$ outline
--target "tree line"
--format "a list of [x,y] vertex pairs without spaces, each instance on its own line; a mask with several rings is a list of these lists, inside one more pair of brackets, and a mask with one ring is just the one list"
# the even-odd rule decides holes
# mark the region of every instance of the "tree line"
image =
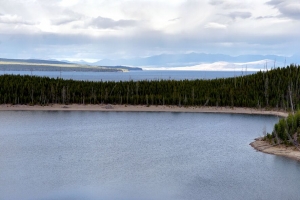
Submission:
[[31,105],[68,104],[119,104],[142,105],[167,105],[190,106],[220,106],[241,107],[281,109],[287,111],[293,111],[299,108],[300,104],[299,100],[300,94],[300,70],[299,66],[291,65],[284,68],[275,68],[268,71],[260,71],[254,74],[243,76],[228,78],[221,78],[206,80],[153,80],[131,81],[85,81],[65,80],[60,78],[38,77],[37,76],[5,75],[0,76],[0,104],[27,104]]

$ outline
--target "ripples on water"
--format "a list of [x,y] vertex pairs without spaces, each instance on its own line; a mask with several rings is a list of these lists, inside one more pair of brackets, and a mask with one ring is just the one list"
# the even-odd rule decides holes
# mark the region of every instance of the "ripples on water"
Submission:
[[298,162],[284,158],[260,153],[251,148],[248,144],[256,137],[261,135],[266,125],[267,131],[271,131],[274,124],[278,121],[277,117],[245,115],[185,113],[146,113],[58,112],[0,112],[0,199],[16,200],[21,199],[86,199],[90,200],[103,199],[173,199],[177,200],[216,199],[299,199],[300,191],[300,166]]

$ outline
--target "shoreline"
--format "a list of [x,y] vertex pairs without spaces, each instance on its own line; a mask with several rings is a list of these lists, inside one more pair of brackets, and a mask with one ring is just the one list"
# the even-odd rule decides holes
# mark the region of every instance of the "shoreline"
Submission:
[[[228,107],[190,107],[168,106],[156,106],[134,105],[121,105],[99,104],[95,105],[89,104],[85,105],[79,104],[64,105],[60,104],[56,104],[45,106],[36,105],[32,106],[26,105],[18,105],[2,104],[0,107],[0,112],[11,111],[61,111],[65,112],[78,111],[106,112],[164,112],[187,113],[211,113],[236,114],[259,115],[269,115],[281,117],[287,117],[288,113],[286,112],[270,110],[261,110],[250,108],[246,108],[236,107],[232,108]],[[273,146],[264,141],[261,141],[261,138],[257,138],[254,142],[250,143],[253,148],[264,153],[288,157],[295,160],[300,161],[300,151],[295,150],[291,149],[294,147],[286,147],[282,145],[278,146]]]
[[265,141],[262,141],[262,137],[260,138],[256,138],[255,141],[250,143],[251,146],[258,151],[265,153],[279,156],[283,156],[300,162],[300,151],[298,150],[293,146],[287,147],[284,145],[275,145],[277,146],[272,145]]
[[288,117],[288,112],[269,110],[262,110],[250,108],[236,107],[231,108],[229,107],[206,107],[200,106],[202,107],[196,106],[183,107],[175,106],[164,106],[160,105],[158,106],[154,105],[150,106],[142,105],[122,105],[100,104],[89,104],[85,105],[79,104],[72,104],[68,105],[56,104],[45,106],[36,105],[32,106],[26,105],[18,105],[2,104],[0,107],[0,111],[86,111],[109,112],[167,112],[198,113],[222,113],[233,114],[266,115],[270,115],[282,117]]

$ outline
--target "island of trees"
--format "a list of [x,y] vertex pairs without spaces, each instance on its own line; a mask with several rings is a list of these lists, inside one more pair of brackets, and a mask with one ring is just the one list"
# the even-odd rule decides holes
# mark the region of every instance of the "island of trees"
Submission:
[[[35,76],[7,75],[0,76],[0,104],[26,104],[30,105],[69,104],[118,104],[145,105],[149,106],[154,105],[200,106],[217,106],[240,107],[247,107],[261,109],[267,109],[280,110],[294,113],[295,110],[299,110],[300,106],[300,66],[292,65],[282,68],[276,68],[266,71],[261,71],[250,75],[228,78],[222,78],[207,80],[153,80],[131,81],[100,81],[96,82],[90,81],[82,81],[66,80],[58,78],[40,77]],[[300,126],[300,114],[297,113],[280,122],[276,125],[273,133],[267,136],[273,143],[290,142],[297,141],[295,135],[299,138]]]

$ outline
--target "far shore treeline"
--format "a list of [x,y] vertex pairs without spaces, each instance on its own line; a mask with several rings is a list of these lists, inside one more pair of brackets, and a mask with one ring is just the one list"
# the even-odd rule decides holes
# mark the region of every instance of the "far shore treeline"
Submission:
[[59,78],[39,77],[35,76],[7,75],[0,76],[0,104],[27,104],[31,105],[68,104],[120,104],[143,105],[167,105],[190,106],[219,106],[242,107],[277,109],[288,111],[292,111],[298,109],[300,105],[300,66],[291,65],[284,68],[278,68],[245,76],[207,80],[165,80],[121,81],[117,82],[111,81],[100,81],[98,82],[86,81],[64,80]]

